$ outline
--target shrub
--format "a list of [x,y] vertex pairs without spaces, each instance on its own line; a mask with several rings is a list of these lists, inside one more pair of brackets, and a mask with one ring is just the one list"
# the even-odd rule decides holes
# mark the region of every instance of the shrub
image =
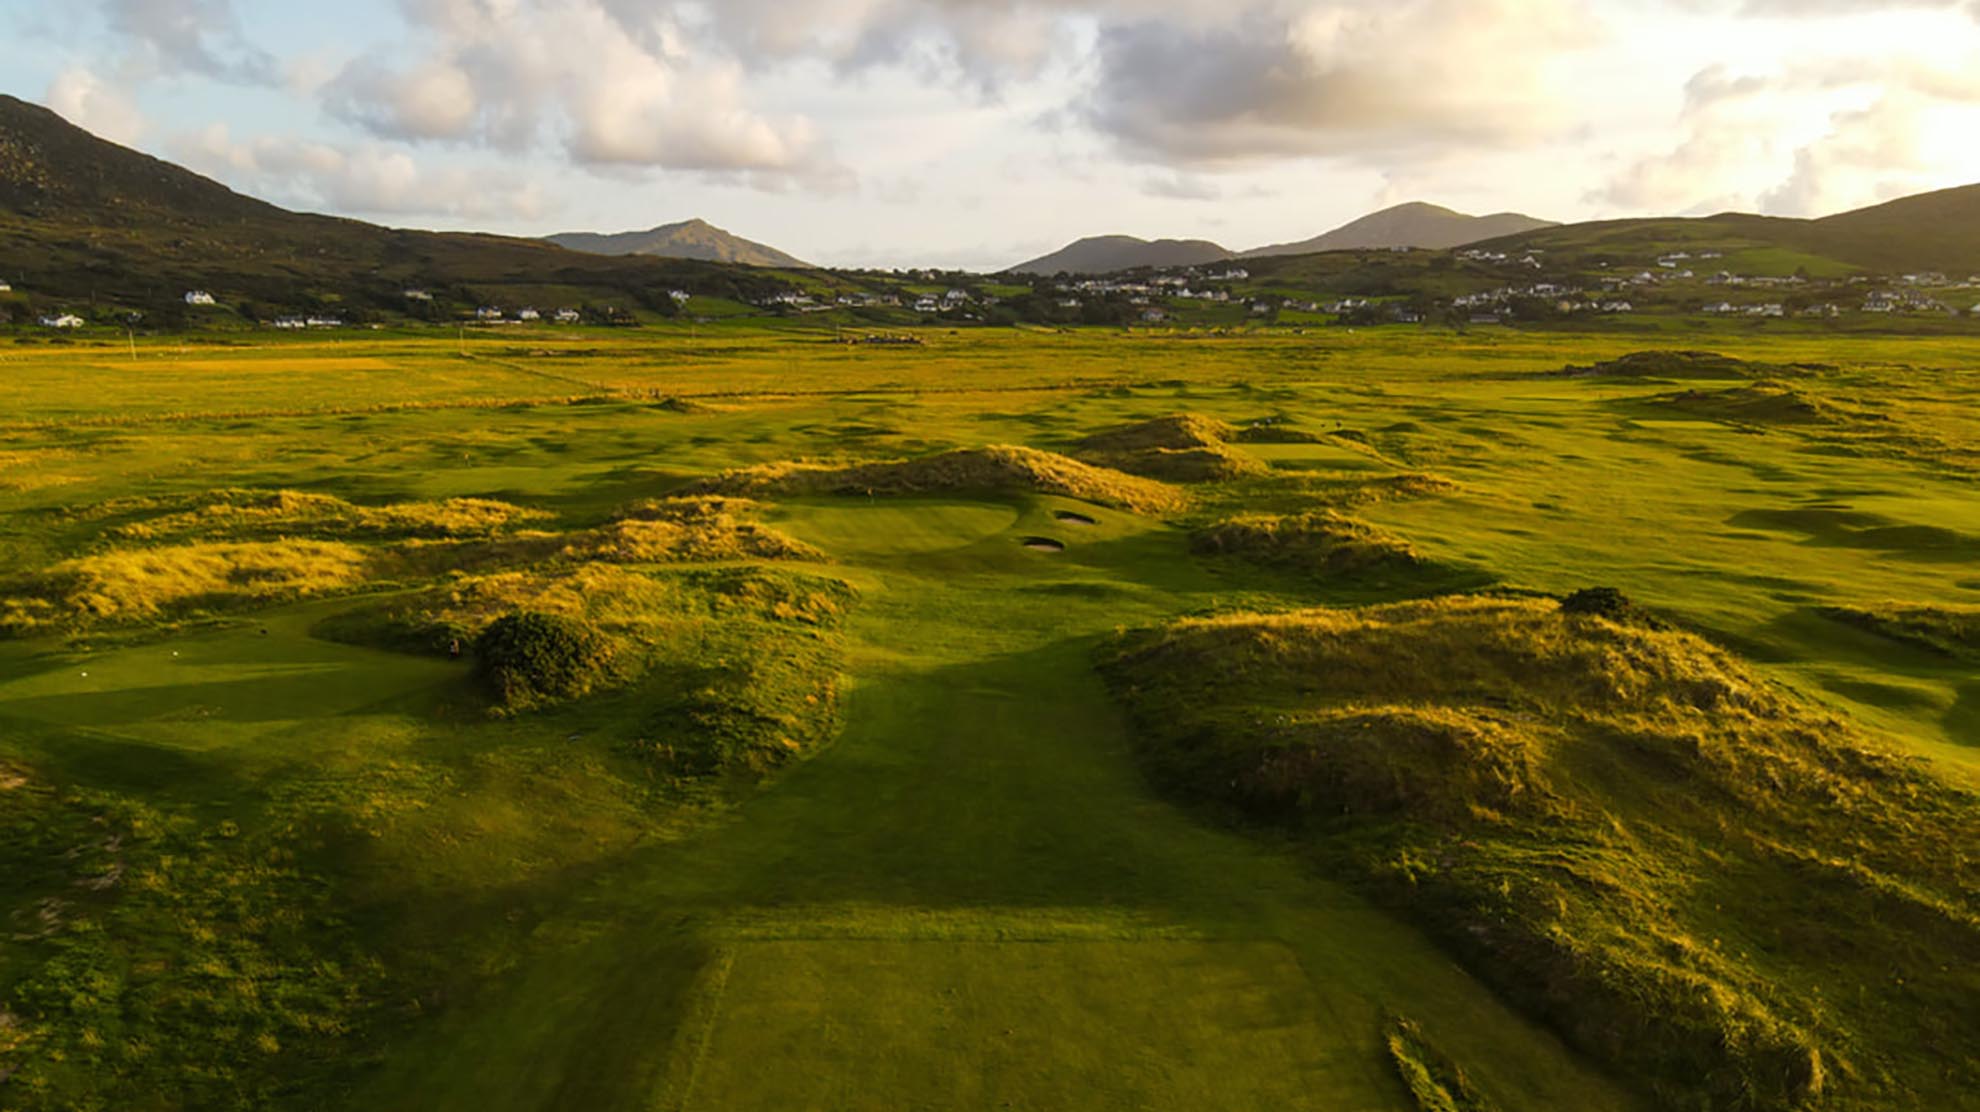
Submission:
[[612,679],[615,654],[611,640],[586,621],[555,614],[520,611],[495,620],[479,636],[474,643],[475,674],[501,706],[520,709],[583,696],[607,684]]

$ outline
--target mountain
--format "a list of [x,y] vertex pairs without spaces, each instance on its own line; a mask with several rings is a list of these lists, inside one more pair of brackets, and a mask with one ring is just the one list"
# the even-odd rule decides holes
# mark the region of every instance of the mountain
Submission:
[[242,194],[176,165],[100,139],[41,106],[0,94],[0,275],[47,307],[92,305],[142,309],[150,320],[168,323],[184,314],[183,292],[208,289],[225,304],[255,303],[257,310],[321,310],[349,317],[406,310],[406,288],[427,288],[443,303],[528,305],[540,298],[672,312],[668,290],[682,287],[729,297],[776,291],[782,284],[741,270],[688,260],[588,255],[536,240],[471,233],[442,233],[387,228],[355,220],[289,211]]
[[1011,268],[1012,272],[1030,274],[1084,273],[1099,274],[1145,267],[1189,266],[1225,261],[1234,257],[1233,252],[1210,241],[1165,239],[1150,241],[1124,235],[1108,235],[1081,239],[1060,250]]
[[1397,248],[1449,249],[1480,241],[1557,225],[1513,212],[1475,217],[1436,205],[1415,202],[1398,205],[1360,218],[1324,234],[1303,241],[1257,248],[1243,253],[1244,258],[1315,253],[1332,250]]
[[699,219],[658,226],[650,230],[610,234],[581,232],[565,233],[544,237],[550,242],[569,249],[594,254],[614,256],[637,255],[701,260],[764,267],[814,269],[813,265],[774,248],[742,238]]

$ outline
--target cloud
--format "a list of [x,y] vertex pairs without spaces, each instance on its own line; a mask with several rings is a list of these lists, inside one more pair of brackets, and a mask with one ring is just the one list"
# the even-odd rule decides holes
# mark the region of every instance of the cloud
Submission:
[[1587,11],[1570,0],[1403,0],[1378,7],[1340,2],[1282,6],[1257,4],[1220,23],[1167,19],[1105,20],[1098,27],[1097,78],[1084,104],[1083,118],[1132,157],[1156,163],[1213,166],[1312,156],[1392,160],[1435,150],[1519,147],[1537,142],[1568,125],[1570,97],[1550,80],[1550,61],[1594,42],[1599,28]]
[[751,108],[743,68],[737,61],[690,50],[680,25],[660,9],[640,15],[631,4],[588,0],[401,0],[418,49],[410,63],[361,60],[348,65],[322,91],[331,113],[382,138],[415,141],[449,141],[519,153],[554,143],[578,164],[607,173],[661,169],[713,174],[769,189],[797,183],[832,189],[845,185],[845,171],[833,162],[817,129],[803,117],[777,116]]
[[1143,180],[1141,190],[1145,195],[1165,199],[1205,201],[1221,199],[1224,191],[1214,183],[1194,175],[1173,174],[1152,176]]
[[1635,211],[1754,209],[1778,215],[1822,215],[1930,188],[1960,174],[1956,160],[1980,119],[1980,73],[1941,68],[1914,58],[1841,56],[1801,59],[1771,73],[1736,74],[1719,65],[1698,72],[1688,84],[1676,145],[1633,162],[1589,195],[1591,200]]
[[109,29],[135,43],[148,67],[167,73],[189,72],[227,82],[263,85],[276,83],[279,69],[272,56],[246,41],[230,0],[102,0],[102,10]]
[[54,78],[44,97],[47,107],[71,122],[112,142],[130,145],[146,130],[145,118],[132,97],[123,90],[109,83],[87,68],[73,65],[63,70]]
[[478,220],[493,219],[539,220],[553,210],[542,188],[500,171],[423,167],[408,151],[378,143],[345,145],[272,136],[235,140],[226,124],[215,124],[197,132],[175,136],[169,146],[175,159],[237,187],[306,210],[354,213],[385,217],[432,216]]

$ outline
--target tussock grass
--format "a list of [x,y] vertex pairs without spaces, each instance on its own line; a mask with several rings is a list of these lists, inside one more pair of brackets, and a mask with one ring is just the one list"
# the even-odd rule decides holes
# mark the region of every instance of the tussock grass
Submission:
[[344,543],[308,540],[283,540],[262,542],[202,543],[113,551],[67,560],[25,578],[0,601],[0,630],[21,636],[66,623],[142,620],[197,609],[216,609],[288,600],[352,587],[365,581],[368,556],[363,549]]
[[1919,646],[1944,656],[1958,660],[1980,663],[1980,607],[1970,606],[1887,603],[1877,605],[1825,607],[1820,611],[1824,616],[1896,640]]
[[543,512],[489,499],[459,498],[433,502],[400,503],[377,507],[360,506],[330,495],[290,491],[224,490],[207,495],[193,508],[134,521],[112,529],[111,536],[124,540],[150,541],[191,536],[205,539],[310,535],[319,537],[450,538],[494,535],[550,516]]
[[999,445],[976,449],[961,449],[919,459],[840,466],[809,463],[777,463],[733,470],[689,485],[684,494],[768,495],[839,494],[903,495],[1021,490],[1062,496],[1141,513],[1160,513],[1181,509],[1187,501],[1183,492],[1167,484],[1093,465],[1055,453],[1020,446]]
[[823,553],[778,531],[745,519],[761,507],[749,500],[712,497],[649,500],[628,508],[613,523],[575,535],[561,554],[574,559],[637,563],[766,559],[823,560]]
[[1243,515],[1216,522],[1196,531],[1191,537],[1191,550],[1201,555],[1233,557],[1322,574],[1347,574],[1377,568],[1418,568],[1426,562],[1419,552],[1405,540],[1363,521],[1329,510],[1289,516]]
[[1667,1107],[1797,1108],[1830,1097],[1843,1107],[1904,1107],[1916,1083],[1980,1084],[1969,1048],[1980,1035],[1980,1013],[1950,1003],[1980,991],[1980,938],[1980,870],[1969,849],[1980,832],[1977,801],[1884,750],[1849,725],[1765,683],[1722,651],[1689,634],[1565,611],[1552,601],[1457,597],[1385,607],[1195,618],[1121,639],[1102,667],[1133,718],[1149,772],[1172,790],[1299,831],[1324,861],[1361,877],[1439,935],[1467,964],[1587,1051],[1646,1080]]
[[1498,1106],[1477,1089],[1463,1069],[1432,1046],[1414,1021],[1398,1017],[1391,1020],[1384,1034],[1384,1043],[1392,1063],[1420,1112],[1495,1112]]
[[1123,472],[1171,482],[1212,482],[1262,474],[1269,470],[1263,462],[1229,446],[1239,435],[1239,430],[1225,422],[1192,412],[1156,418],[1090,436],[1074,445],[1074,454],[1084,461]]

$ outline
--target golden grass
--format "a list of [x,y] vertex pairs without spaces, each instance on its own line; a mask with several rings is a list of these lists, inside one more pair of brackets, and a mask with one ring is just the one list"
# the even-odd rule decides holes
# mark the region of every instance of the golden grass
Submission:
[[618,521],[576,535],[561,552],[571,559],[640,563],[765,559],[823,560],[823,552],[744,517],[760,507],[750,500],[713,497],[691,497],[647,501],[627,509]]
[[1239,435],[1238,429],[1228,423],[1198,414],[1185,413],[1161,417],[1090,436],[1076,444],[1073,454],[1086,462],[1136,475],[1173,482],[1212,482],[1263,474],[1268,470],[1263,461],[1228,446]]
[[1424,563],[1422,555],[1407,541],[1373,525],[1329,510],[1289,516],[1243,515],[1219,521],[1198,530],[1191,539],[1192,549],[1200,554],[1235,557],[1263,563],[1294,567],[1323,574],[1344,574],[1379,567],[1417,567]]
[[64,620],[139,620],[174,611],[291,599],[350,587],[364,581],[368,557],[362,549],[343,543],[307,540],[283,540],[270,542],[206,543],[113,551],[64,561],[28,578],[23,591],[1,602],[0,625],[20,632]]
[[[1980,944],[1980,877],[1969,847],[1980,834],[1975,803],[1836,718],[1759,678],[1726,653],[1690,633],[1562,611],[1552,600],[1457,597],[1387,606],[1193,618],[1123,640],[1103,668],[1131,712],[1148,766],[1169,787],[1297,827],[1422,921],[1507,995],[1546,1016],[1584,1050],[1641,1075],[1670,1106],[1797,1108],[1844,1084],[1873,1106],[1904,1106],[1902,1092],[1878,1090],[1898,1074],[1937,1077],[1955,1050],[1980,1037],[1980,1012],[1944,1027],[1946,1011],[1918,1006],[1916,992],[1950,1000],[1980,990],[1980,972],[1945,959]],[[1794,937],[1782,939],[1781,915],[1793,908]],[[1979,1081],[1970,1058],[1958,1076]]]
[[1161,513],[1180,509],[1188,503],[1183,492],[1167,484],[1084,463],[1059,454],[1020,446],[998,445],[975,449],[962,449],[914,460],[857,464],[849,466],[795,462],[763,465],[729,471],[688,486],[687,494],[770,495],[838,494],[905,495],[965,492],[1004,492],[1019,490],[1062,496],[1141,513]]
[[153,540],[172,537],[310,534],[328,536],[468,537],[494,534],[549,517],[543,512],[489,499],[458,498],[432,502],[401,503],[375,507],[357,505],[333,496],[292,491],[227,490],[214,492],[191,509],[155,516],[115,528],[113,535],[126,540]]

